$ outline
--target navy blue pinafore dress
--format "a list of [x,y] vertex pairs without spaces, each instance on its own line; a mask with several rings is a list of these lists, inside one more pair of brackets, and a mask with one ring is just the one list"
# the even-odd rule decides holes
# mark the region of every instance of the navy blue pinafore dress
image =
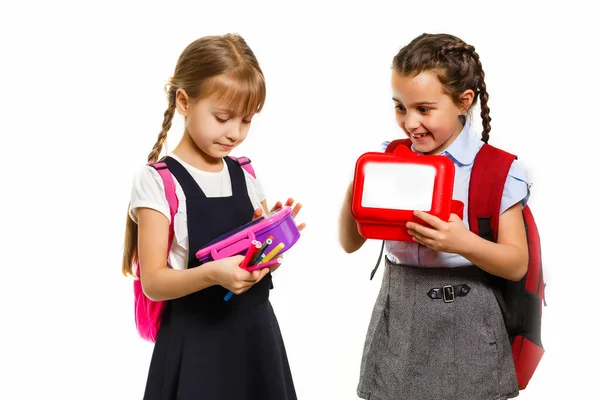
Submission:
[[[278,323],[269,300],[271,278],[269,274],[243,294],[233,296],[227,303],[223,299],[228,291],[217,285],[168,302],[154,348],[143,400],[297,400],[284,345]],[[224,159],[228,167],[232,185],[232,196],[212,198],[207,197],[187,170],[173,158],[167,157],[165,161],[169,169],[182,187],[186,197],[189,250],[188,268],[203,268],[195,256],[196,251],[223,234],[251,221],[254,210],[248,194],[243,169],[234,161],[228,157]]]

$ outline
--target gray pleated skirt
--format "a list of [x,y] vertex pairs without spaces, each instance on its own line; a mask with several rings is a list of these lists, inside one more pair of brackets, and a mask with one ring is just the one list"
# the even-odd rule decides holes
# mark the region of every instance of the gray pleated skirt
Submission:
[[[506,331],[499,306],[493,292],[483,279],[482,271],[474,266],[459,268],[422,268],[396,265],[386,260],[383,281],[372,315],[364,347],[359,383],[357,391],[359,397],[371,400],[419,400],[423,399],[500,400],[517,397],[519,393],[508,335]],[[465,297],[455,297],[453,302],[446,302],[442,299],[432,299],[426,294],[433,288],[466,283],[471,289]]]

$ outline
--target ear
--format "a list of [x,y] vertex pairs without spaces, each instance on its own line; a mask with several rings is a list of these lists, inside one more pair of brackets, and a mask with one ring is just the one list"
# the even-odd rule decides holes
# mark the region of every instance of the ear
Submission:
[[186,117],[190,103],[188,94],[182,89],[178,88],[176,94],[176,106],[178,111],[182,116]]
[[474,98],[475,94],[473,90],[471,89],[467,89],[461,94],[459,98],[460,102],[460,106],[461,112],[466,113],[470,108],[473,103]]

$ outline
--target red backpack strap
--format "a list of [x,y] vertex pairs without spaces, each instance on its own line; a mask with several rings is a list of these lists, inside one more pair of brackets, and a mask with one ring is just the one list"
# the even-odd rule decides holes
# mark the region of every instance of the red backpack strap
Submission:
[[254,170],[251,164],[251,160],[247,157],[241,156],[243,157],[237,157],[229,156],[232,160],[236,161],[241,167],[249,173],[256,179],[256,175]]
[[[468,218],[470,230],[483,238],[493,242],[497,242],[497,237],[502,196],[510,167],[516,156],[487,144],[484,144],[475,157],[471,173],[468,196]],[[502,291],[507,288],[506,281],[491,274],[486,274],[502,311],[506,326],[515,326],[516,322],[510,311],[513,298],[508,299]]]
[[[542,305],[544,301],[544,287],[539,234],[529,206],[523,207],[523,216],[526,230],[529,253],[528,271],[520,281],[514,282],[489,275],[489,280],[500,307],[511,343],[512,352],[519,390],[525,389],[544,353],[541,338],[541,323]],[[489,240],[496,242],[502,196],[508,173],[516,156],[488,145],[484,144],[475,159],[471,175],[468,210],[470,229],[475,233]]]
[[403,145],[411,149],[412,143],[410,139],[406,138],[407,139],[398,139],[393,141],[389,143],[385,150],[386,153],[392,153],[399,145]]
[[178,199],[176,193],[175,184],[174,179],[165,162],[158,162],[149,164],[151,166],[158,172],[164,184],[165,194],[169,207],[170,214],[169,237],[167,254],[169,253],[174,236],[174,218],[178,208]]
[[497,235],[501,203],[505,184],[510,168],[516,156],[499,149],[488,144],[484,144],[475,157],[470,180],[468,207],[468,214],[470,230],[482,237],[494,242],[497,240]]

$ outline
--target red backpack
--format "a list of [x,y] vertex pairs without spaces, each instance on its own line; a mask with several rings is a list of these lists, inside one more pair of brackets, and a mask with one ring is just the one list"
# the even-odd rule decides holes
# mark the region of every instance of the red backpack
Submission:
[[[160,326],[163,313],[167,303],[163,301],[156,302],[148,298],[143,291],[141,281],[139,277],[139,261],[136,261],[135,266],[134,273],[136,277],[133,284],[134,292],[134,311],[136,328],[139,334],[142,338],[151,342],[155,342]],[[175,182],[172,175],[165,162],[157,162],[148,164],[156,169],[160,176],[164,185],[166,198],[169,205],[171,219],[170,220],[167,258],[170,251],[174,235],[173,221],[178,208],[178,199],[176,195]],[[244,169],[254,177],[256,177],[253,167],[250,164],[251,160],[244,156],[239,158],[229,157],[235,161]]]
[[[529,253],[528,271],[520,281],[516,282],[488,274],[493,289],[500,306],[511,344],[519,391],[526,388],[544,353],[541,338],[541,327],[542,307],[546,305],[544,295],[545,283],[543,277],[540,240],[538,230],[530,208],[527,204],[522,211],[526,229]],[[518,157],[485,143],[475,158],[471,174],[468,207],[468,220],[471,231],[490,241],[496,241],[497,237],[501,203],[504,187],[511,164]],[[384,152],[391,152],[399,145],[411,146],[410,138],[392,141]],[[372,278],[376,270],[371,273]]]

